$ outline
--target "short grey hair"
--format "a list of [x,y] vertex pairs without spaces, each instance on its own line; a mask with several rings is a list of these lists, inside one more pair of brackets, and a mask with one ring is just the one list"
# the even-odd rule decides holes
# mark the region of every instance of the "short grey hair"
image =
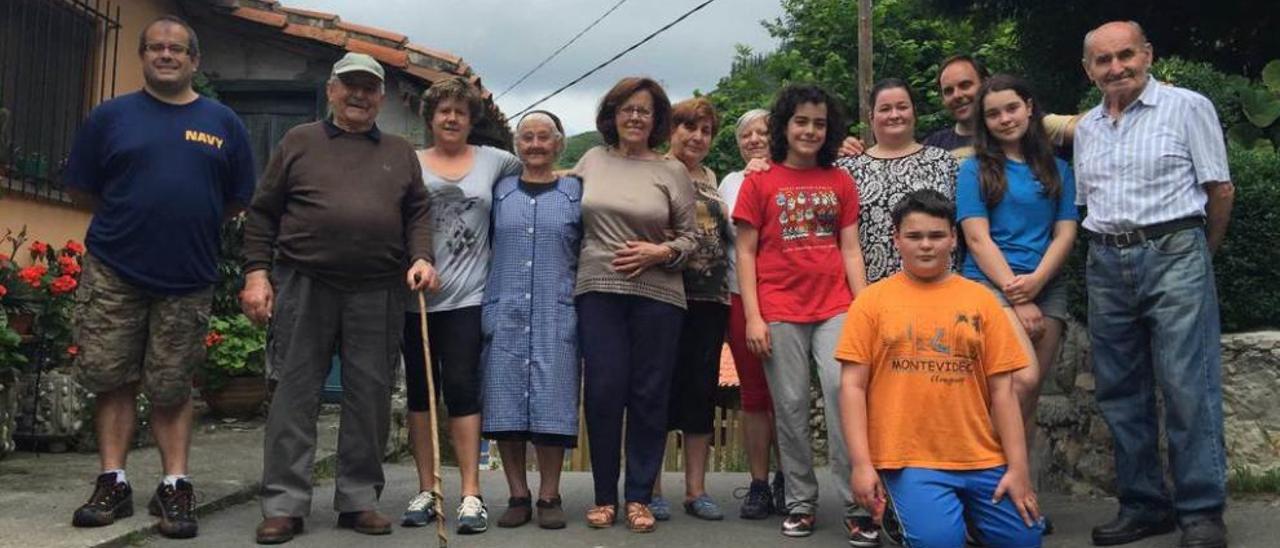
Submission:
[[1137,22],[1132,20],[1124,21],[1113,21],[1105,23],[1089,31],[1085,36],[1083,40],[1083,54],[1082,61],[1088,62],[1090,43],[1098,30],[1105,26],[1115,23],[1122,23],[1128,25],[1139,36],[1141,43],[1145,45],[1149,43],[1143,27]]
[[735,137],[741,137],[743,132],[748,125],[758,119],[763,118],[768,118],[770,112],[765,109],[758,108],[749,110],[741,115],[737,120],[735,127]]

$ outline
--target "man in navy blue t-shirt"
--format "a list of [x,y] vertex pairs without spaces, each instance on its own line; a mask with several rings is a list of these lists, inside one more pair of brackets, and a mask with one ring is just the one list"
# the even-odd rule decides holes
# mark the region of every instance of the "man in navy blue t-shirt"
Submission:
[[96,419],[102,469],[90,500],[73,513],[74,526],[102,526],[133,513],[132,491],[125,477],[125,462],[135,422],[136,395],[140,387],[153,406],[151,420],[165,475],[148,507],[161,518],[159,531],[167,537],[188,538],[197,535],[192,484],[186,475],[192,413],[190,398],[192,368],[204,358],[204,339],[207,331],[222,221],[247,206],[254,189],[254,166],[246,128],[231,109],[195,93],[191,85],[200,55],[198,37],[186,22],[168,15],[150,23],[139,38],[139,50],[145,83],[143,90],[109,100],[93,110],[76,137],[64,178],[73,195],[93,206],[81,281],[76,293],[77,315],[74,336],[81,350],[76,361],[78,379],[85,388],[97,394]]

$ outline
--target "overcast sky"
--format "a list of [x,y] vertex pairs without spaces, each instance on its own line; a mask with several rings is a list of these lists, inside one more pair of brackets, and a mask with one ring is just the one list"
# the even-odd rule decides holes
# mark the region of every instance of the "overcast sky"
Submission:
[[[344,21],[387,29],[407,35],[411,41],[460,55],[481,76],[483,84],[496,95],[615,4],[618,0],[282,0],[282,5],[340,14]],[[717,0],[594,75],[540,106],[562,117],[569,135],[594,129],[594,112],[601,96],[621,77],[636,74],[650,75],[662,82],[673,101],[690,97],[695,89],[710,91],[731,66],[735,44],[744,44],[756,51],[770,51],[777,45],[759,23],[783,15],[778,0]],[[629,0],[544,67],[497,102],[504,113],[513,114],[653,32],[704,0]]]

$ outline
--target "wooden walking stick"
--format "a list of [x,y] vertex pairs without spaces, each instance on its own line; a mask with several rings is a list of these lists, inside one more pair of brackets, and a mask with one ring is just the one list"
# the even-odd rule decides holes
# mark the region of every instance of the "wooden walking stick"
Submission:
[[438,544],[441,548],[448,547],[448,538],[445,526],[445,517],[443,505],[441,469],[436,392],[434,384],[433,369],[431,362],[427,321],[427,310],[424,293],[418,290],[417,295],[420,313],[420,325],[426,374],[430,420],[430,436],[433,454],[433,480],[432,493],[436,514],[436,529]]

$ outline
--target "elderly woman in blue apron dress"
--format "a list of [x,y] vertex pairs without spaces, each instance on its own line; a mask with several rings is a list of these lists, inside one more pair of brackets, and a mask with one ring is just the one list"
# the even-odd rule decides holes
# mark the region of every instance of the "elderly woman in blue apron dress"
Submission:
[[493,189],[492,262],[482,307],[483,365],[483,436],[497,441],[510,491],[509,506],[497,523],[500,527],[517,527],[532,520],[534,500],[525,476],[526,444],[533,443],[541,478],[536,502],[539,526],[559,529],[566,525],[559,492],[559,478],[565,449],[576,447],[580,369],[576,317],[573,295],[582,230],[580,208],[582,188],[580,179],[556,176],[552,171],[565,142],[560,120],[546,111],[531,111],[520,120],[516,132],[516,149],[524,167],[521,175],[501,179]]

